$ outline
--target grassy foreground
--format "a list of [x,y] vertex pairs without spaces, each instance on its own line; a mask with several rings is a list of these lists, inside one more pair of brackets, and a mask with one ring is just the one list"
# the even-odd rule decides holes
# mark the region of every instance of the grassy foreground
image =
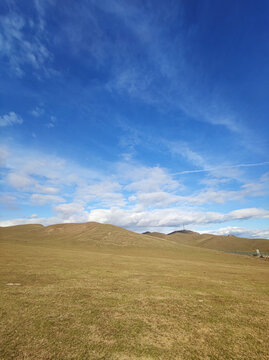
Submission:
[[159,248],[150,244],[146,247],[124,246],[113,246],[108,243],[99,247],[95,243],[71,242],[65,243],[54,239],[38,240],[33,239],[21,240],[3,237],[0,246],[0,314],[1,318],[0,337],[0,359],[123,359],[182,359],[186,360],[207,359],[246,359],[268,359],[269,309],[269,263],[258,259],[228,254],[176,244],[173,248]]

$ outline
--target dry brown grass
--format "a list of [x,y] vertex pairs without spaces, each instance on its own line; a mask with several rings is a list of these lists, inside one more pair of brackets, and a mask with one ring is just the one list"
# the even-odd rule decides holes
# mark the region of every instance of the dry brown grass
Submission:
[[[188,360],[205,359],[223,360],[268,359],[269,309],[269,271],[268,262],[248,257],[220,253],[213,251],[169,244],[168,248],[151,240],[143,244],[144,235],[140,235],[138,248],[133,243],[133,237],[128,242],[128,233],[124,232],[118,245],[112,233],[113,242],[98,240],[97,231],[93,237],[78,235],[74,228],[70,237],[39,235],[39,228],[30,228],[16,235],[17,229],[11,229],[11,236],[1,233],[0,284],[1,298],[0,359],[44,360],[49,359],[180,359]],[[107,232],[101,225],[100,237],[106,236]],[[19,286],[7,286],[6,283],[19,283]],[[108,232],[121,231],[110,227]]]

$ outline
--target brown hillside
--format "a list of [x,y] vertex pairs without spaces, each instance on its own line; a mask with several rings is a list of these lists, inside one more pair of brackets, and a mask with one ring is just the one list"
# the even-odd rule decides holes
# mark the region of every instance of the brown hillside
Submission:
[[180,244],[198,247],[217,250],[226,251],[230,251],[255,252],[256,249],[258,249],[262,252],[269,253],[269,239],[258,239],[242,238],[230,235],[226,236],[207,234],[200,234],[196,232],[186,231],[176,231],[167,235],[159,233],[150,233],[147,234],[156,237],[164,238],[168,240],[172,240],[177,243]]
[[265,239],[256,239],[242,238],[234,236],[220,236],[209,234],[201,234],[189,231],[177,231],[167,235],[157,232],[148,232],[145,234],[140,234],[112,225],[92,222],[80,223],[60,224],[48,226],[43,226],[39,224],[29,225],[20,225],[0,228],[0,241],[10,241],[15,242],[22,241],[27,244],[32,244],[33,240],[41,244],[45,242],[52,245],[59,242],[66,246],[72,245],[93,245],[99,247],[105,246],[128,247],[161,248],[174,248],[176,244],[192,246],[208,249],[227,251],[232,251],[253,252],[257,249],[265,253],[269,253],[269,240]]
[[22,225],[0,228],[0,240],[3,241],[8,240],[13,242],[22,241],[25,243],[32,243],[34,239],[38,243],[48,242],[52,244],[60,241],[64,245],[93,245],[99,247],[106,246],[137,247],[170,248],[175,246],[175,244],[172,240],[162,239],[140,234],[112,225],[91,222],[87,223],[81,223],[61,224],[53,225],[45,227],[41,225]]

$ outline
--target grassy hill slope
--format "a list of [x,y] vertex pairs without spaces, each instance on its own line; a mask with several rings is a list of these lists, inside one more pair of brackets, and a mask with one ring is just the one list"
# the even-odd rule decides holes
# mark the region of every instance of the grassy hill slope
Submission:
[[5,240],[12,239],[12,241],[23,241],[26,243],[35,240],[37,244],[41,244],[45,242],[53,245],[60,241],[62,245],[80,246],[82,244],[85,246],[90,246],[94,245],[98,247],[109,246],[137,247],[170,248],[176,246],[172,239],[168,241],[150,236],[143,235],[129,231],[125,229],[112,225],[102,224],[95,222],[87,222],[89,223],[58,224],[45,227],[41,225],[22,225],[0,228],[0,239]]
[[219,360],[268,360],[268,344],[265,334],[269,333],[269,266],[269,262],[255,258],[228,254],[202,248],[192,247],[149,236],[136,234],[110,225],[89,223],[57,225],[47,227],[28,225],[0,229],[0,360],[33,360],[64,359],[99,360],[103,359],[120,360],[165,360],[169,359],[190,360],[214,359]]
[[[177,243],[192,246],[211,249],[217,250],[228,251],[256,252],[254,250],[258,249],[262,252],[269,253],[269,239],[258,239],[242,238],[230,235],[228,236],[224,236],[208,234],[201,234],[194,232],[183,232],[179,231],[167,235],[158,233],[158,237],[164,238],[168,240],[172,240]],[[148,233],[148,236],[156,237],[155,233]]]

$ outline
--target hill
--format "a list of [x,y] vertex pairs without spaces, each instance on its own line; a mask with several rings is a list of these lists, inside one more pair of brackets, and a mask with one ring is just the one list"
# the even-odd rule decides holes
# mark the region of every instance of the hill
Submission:
[[50,243],[54,245],[58,242],[66,246],[70,245],[75,246],[91,246],[102,247],[106,246],[127,247],[166,248],[170,248],[175,246],[175,242],[171,239],[164,239],[140,234],[112,225],[106,224],[102,224],[95,222],[89,222],[87,223],[72,223],[52,225],[46,227],[39,224],[31,225],[20,225],[0,228],[0,238],[2,241],[7,240],[13,240],[11,242],[30,243],[34,240],[38,244]]
[[167,238],[166,234],[165,234],[158,232],[151,232],[148,231],[143,233],[145,235],[153,236],[154,237],[166,239]]
[[253,252],[257,249],[265,253],[269,253],[269,239],[258,239],[242,238],[230,235],[226,236],[207,234],[201,234],[188,230],[180,230],[172,232],[167,235],[159,232],[146,232],[143,234],[136,233],[113,225],[106,224],[102,224],[95,222],[89,222],[87,223],[70,223],[45,226],[39,224],[27,225],[21,225],[6,227],[0,227],[0,238],[2,241],[10,239],[14,242],[18,241],[20,242],[29,243],[33,240],[42,245],[45,241],[53,246],[60,241],[62,245],[69,246],[81,246],[79,245],[102,247],[106,246],[119,247],[167,248],[172,248],[178,245],[185,245],[202,248],[216,250],[236,252]]
[[175,231],[166,235],[159,233],[147,233],[148,236],[158,237],[163,238],[168,240],[172,240],[178,244],[182,244],[192,246],[216,250],[236,252],[255,252],[256,249],[258,249],[262,252],[269,253],[269,239],[262,239],[244,238],[238,237],[231,235],[225,236],[209,234],[201,234],[188,230],[178,230],[180,231]]
[[189,230],[185,230],[185,229],[183,230],[177,230],[170,233],[167,235],[182,234],[197,234],[199,233]]
[[174,359],[263,360],[268,359],[268,344],[264,339],[269,330],[268,285],[269,268],[268,262],[251,257],[239,256],[183,244],[179,238],[191,236],[190,234],[172,234],[164,238],[134,233],[114,226],[95,223],[65,224],[49,226],[33,225],[14,226],[0,229],[0,312],[1,316],[0,337],[0,359],[32,360],[65,359],[158,360]]

